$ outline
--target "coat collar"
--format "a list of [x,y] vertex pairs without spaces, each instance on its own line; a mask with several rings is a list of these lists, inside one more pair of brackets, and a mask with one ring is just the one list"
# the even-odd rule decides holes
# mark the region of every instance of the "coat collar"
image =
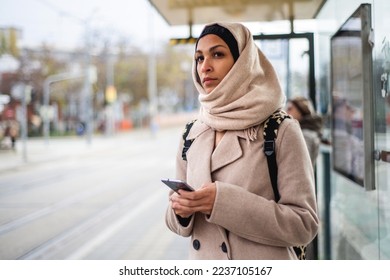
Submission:
[[[243,152],[239,141],[239,137],[245,139],[245,132],[241,130],[236,131],[227,131],[221,141],[218,145],[214,150],[210,150],[211,163],[210,170],[212,172],[225,166],[233,162],[242,156]],[[201,136],[203,144],[202,147],[198,147],[203,150],[196,151],[196,153],[205,152],[210,146],[213,147],[215,139],[215,131],[210,127],[204,123],[200,121],[196,121],[193,125],[186,139],[194,139]]]
[[[213,132],[213,129],[206,124],[198,120],[196,120],[193,125],[187,137],[187,139],[191,139],[192,140],[196,138],[200,135],[206,131],[211,130],[208,132]],[[244,130],[236,130],[232,131],[228,131],[229,133],[234,134],[238,137],[242,138],[246,138]]]
[[208,130],[211,130],[211,127],[208,126],[204,123],[198,120],[196,121],[195,121],[187,137],[187,139],[192,140],[196,138],[204,132]]
[[242,156],[243,152],[239,140],[239,133],[236,131],[227,131],[216,148],[214,150],[212,154],[211,161],[211,170],[212,172],[225,166],[233,162]]

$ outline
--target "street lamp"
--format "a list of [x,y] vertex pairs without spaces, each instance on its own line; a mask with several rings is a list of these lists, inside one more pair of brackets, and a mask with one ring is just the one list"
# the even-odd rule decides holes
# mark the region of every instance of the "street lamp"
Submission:
[[157,95],[157,83],[156,62],[156,58],[154,38],[153,19],[153,10],[150,4],[148,26],[150,39],[150,52],[148,56],[148,89],[149,105],[150,127],[153,137],[157,130],[157,126],[156,117],[158,112]]
[[75,79],[84,77],[85,74],[75,73],[60,73],[62,74],[58,74],[52,75],[46,78],[44,82],[43,93],[44,93],[43,102],[43,106],[44,110],[43,115],[43,132],[46,145],[50,144],[49,143],[49,137],[50,123],[49,110],[50,88],[51,84],[62,81],[71,79]]

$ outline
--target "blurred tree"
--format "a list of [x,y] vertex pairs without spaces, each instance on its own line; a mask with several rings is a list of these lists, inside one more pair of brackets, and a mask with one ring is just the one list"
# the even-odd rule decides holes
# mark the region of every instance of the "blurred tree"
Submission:
[[21,31],[16,28],[12,27],[9,27],[5,28],[0,28],[0,55],[7,53],[15,57],[19,57],[20,51],[18,45],[18,37],[20,32]]
[[[147,83],[148,75],[147,71],[148,63],[148,54],[137,48],[128,47],[125,42],[120,42],[118,49],[119,50],[114,71],[115,83],[118,92],[127,92],[132,94],[133,105],[137,106],[142,100],[148,100],[148,90]],[[182,63],[186,62],[191,65],[192,61],[192,56],[186,51],[179,48],[173,47],[167,43],[167,45],[161,49],[156,58],[157,60],[156,66],[157,76],[157,87],[158,93],[165,89],[169,88],[171,92],[177,94],[177,98],[184,98],[185,94],[184,82],[190,75],[187,70],[182,68]]]
[[19,72],[19,79],[29,83],[33,87],[35,91],[35,97],[37,101],[41,101],[43,94],[43,88],[44,80],[49,76],[55,74],[61,73],[66,71],[68,64],[68,57],[65,55],[60,56],[53,48],[47,45],[43,45],[40,49],[36,50],[28,49],[23,49],[20,56],[21,66]]
[[[191,78],[191,72],[190,74],[192,59],[192,47],[190,52],[188,48],[183,48],[178,46],[174,46],[167,44],[163,52],[159,55],[158,59],[157,68],[157,77],[158,91],[160,92],[164,89],[170,89],[171,94],[175,94],[179,101],[179,105],[183,105],[186,97],[186,81]],[[188,65],[188,67],[183,67],[183,65]]]
[[[40,111],[43,101],[43,87],[45,79],[51,75],[68,72],[70,62],[74,63],[76,61],[73,58],[74,54],[60,51],[53,49],[51,46],[43,44],[39,49],[22,49],[19,57],[21,64],[20,68],[17,74],[17,80],[30,85],[33,89],[33,95],[31,101],[28,105],[29,119],[28,128],[29,136],[34,136],[41,135],[40,126],[41,124]],[[60,115],[61,120],[65,120],[66,116],[62,116],[62,112],[66,112],[69,103],[68,101],[70,95],[77,95],[82,86],[82,81],[78,79],[74,80],[66,81],[55,83],[51,86],[51,91],[50,100],[51,104],[56,104]]]
[[126,92],[132,94],[131,98],[132,98],[134,104],[138,104],[141,100],[147,98],[147,67],[148,63],[147,59],[147,55],[140,50],[136,48],[132,48],[128,46],[126,41],[121,41],[118,45],[118,53],[114,70],[114,84],[117,88],[117,92]]
[[0,29],[0,57],[3,54],[5,54],[7,50],[7,45],[6,38],[4,32],[4,30],[2,29]]

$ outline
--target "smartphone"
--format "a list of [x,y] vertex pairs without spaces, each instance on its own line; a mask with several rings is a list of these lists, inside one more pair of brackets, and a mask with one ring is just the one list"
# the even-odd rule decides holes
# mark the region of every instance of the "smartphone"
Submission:
[[178,193],[178,190],[183,189],[181,190],[190,191],[194,191],[194,189],[185,182],[180,180],[174,179],[162,179],[161,181],[169,187],[174,191]]

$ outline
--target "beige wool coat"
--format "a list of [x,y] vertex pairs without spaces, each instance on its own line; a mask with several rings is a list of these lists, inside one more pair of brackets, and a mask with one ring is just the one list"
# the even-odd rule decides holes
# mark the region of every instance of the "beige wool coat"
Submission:
[[197,213],[191,217],[188,226],[182,225],[169,205],[166,214],[166,224],[171,231],[185,237],[191,237],[189,259],[297,259],[291,246],[309,243],[316,235],[319,223],[316,204],[313,169],[299,124],[295,119],[285,119],[279,128],[276,144],[278,171],[278,187],[281,197],[279,203],[275,203],[271,182],[269,177],[267,161],[263,151],[263,127],[260,125],[257,141],[247,141],[243,131],[227,131],[214,151],[215,131],[201,121],[196,121],[191,129],[187,139],[195,139],[187,153],[187,162],[181,156],[183,142],[180,143],[177,158],[177,178],[186,181],[196,189],[206,182],[216,181],[217,190],[216,197],[211,215]]

